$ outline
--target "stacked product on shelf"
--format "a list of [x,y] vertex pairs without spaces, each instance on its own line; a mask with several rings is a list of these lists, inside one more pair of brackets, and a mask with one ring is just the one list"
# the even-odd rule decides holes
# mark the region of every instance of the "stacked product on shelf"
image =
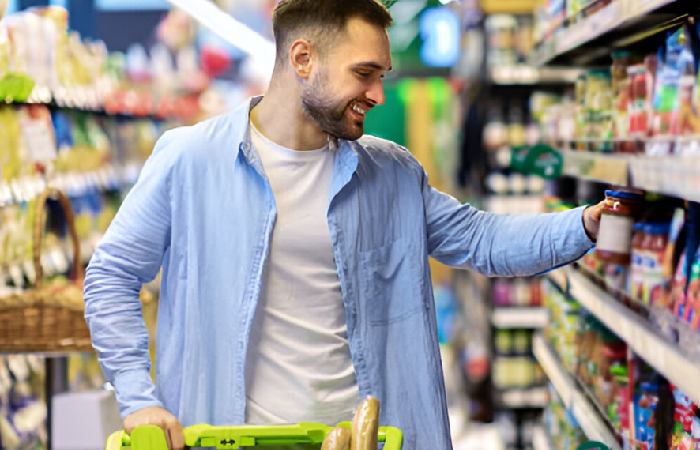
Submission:
[[550,441],[548,448],[566,450],[575,450],[581,445],[588,441],[575,417],[568,411],[556,390],[550,385],[549,391],[550,395],[550,400],[544,414],[544,423],[547,437],[545,438]]
[[138,116],[176,117],[183,121],[194,121],[201,115],[200,96],[208,86],[210,80],[201,67],[197,53],[189,47],[178,51],[175,66],[171,54],[164,44],[156,44],[148,56],[142,46],[133,46],[126,55],[108,52],[104,44],[98,41],[83,41],[78,34],[68,31],[68,13],[64,8],[56,6],[33,8],[7,16],[0,24],[0,97],[7,102],[54,103],[62,106],[104,111],[111,114],[124,114]]
[[[67,193],[74,211],[77,232],[81,245],[81,260],[86,263],[96,244],[116,213],[122,198],[138,172],[138,168],[150,151],[164,123],[147,119],[131,119],[65,109],[50,111],[45,105],[7,105],[0,108],[0,120],[5,144],[2,156],[0,187],[0,290],[3,296],[29,288],[36,283],[36,274],[31,261],[33,244],[32,225],[36,209],[37,196],[43,189],[47,180]],[[44,356],[28,354],[9,354],[0,358],[0,433],[3,449],[26,448],[46,442],[47,395],[44,383],[39,381],[44,375]],[[48,230],[42,245],[42,265],[46,277],[63,277],[70,268],[70,241],[63,229],[63,220],[54,202],[50,200]],[[69,386],[76,389],[97,388],[104,383],[94,355],[75,355],[69,358]],[[1,327],[0,332],[0,348],[3,341],[4,331],[10,331],[10,327]]]
[[[575,300],[553,285],[549,285],[545,290],[545,301],[553,319],[545,330],[546,340],[554,350],[566,371],[574,378],[576,384],[614,432],[623,448],[656,449],[660,448],[679,449],[692,449],[700,436],[700,419],[697,406],[678,388],[670,384],[658,373],[630,351],[625,343],[595,318]],[[559,430],[556,425],[561,422],[549,419],[550,436],[557,437]],[[561,417],[554,407],[549,416]]]

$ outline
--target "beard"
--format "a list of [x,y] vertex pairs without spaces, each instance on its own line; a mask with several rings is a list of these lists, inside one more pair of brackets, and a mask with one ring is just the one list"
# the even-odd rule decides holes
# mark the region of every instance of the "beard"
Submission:
[[305,114],[317,124],[322,131],[333,137],[346,140],[358,140],[364,133],[363,122],[347,118],[345,112],[354,100],[341,100],[335,99],[326,93],[327,81],[327,74],[323,72],[318,74],[311,82],[304,85],[302,91],[302,106]]

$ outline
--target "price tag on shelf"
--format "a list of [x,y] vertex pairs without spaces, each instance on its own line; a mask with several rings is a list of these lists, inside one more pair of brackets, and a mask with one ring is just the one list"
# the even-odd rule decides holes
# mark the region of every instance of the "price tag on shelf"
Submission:
[[618,1],[614,1],[586,20],[589,34],[588,39],[594,38],[605,32],[614,28],[624,21],[625,17],[622,2]]
[[630,18],[642,16],[648,14],[661,7],[669,3],[669,0],[627,0],[623,2],[625,5],[625,15]]
[[22,110],[20,121],[23,143],[29,156],[33,161],[46,163],[55,160],[57,153],[49,112],[43,105],[31,105]]

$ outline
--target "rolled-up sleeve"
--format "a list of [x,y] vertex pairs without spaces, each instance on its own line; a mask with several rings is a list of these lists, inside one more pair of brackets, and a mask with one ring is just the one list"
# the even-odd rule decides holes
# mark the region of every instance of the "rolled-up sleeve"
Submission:
[[529,215],[500,215],[481,211],[431,187],[423,173],[423,193],[427,226],[429,254],[441,262],[454,267],[470,268],[489,276],[528,276],[538,274],[570,263],[580,258],[593,246],[585,231],[582,219],[583,207],[560,213]]
[[150,375],[150,362],[147,332],[142,314],[139,294],[143,284],[153,280],[159,271],[170,240],[171,217],[170,198],[172,164],[173,158],[167,150],[168,136],[167,132],[158,142],[151,156],[145,164],[137,182],[125,199],[117,214],[91,259],[86,272],[84,293],[85,303],[85,315],[91,334],[93,344],[106,377],[114,385],[122,417],[142,408],[150,406],[162,406],[155,394],[155,388]]

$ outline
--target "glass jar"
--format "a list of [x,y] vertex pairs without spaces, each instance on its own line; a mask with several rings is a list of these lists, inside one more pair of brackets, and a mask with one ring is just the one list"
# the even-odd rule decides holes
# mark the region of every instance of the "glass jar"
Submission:
[[606,190],[604,207],[601,217],[596,252],[599,258],[605,262],[625,265],[629,265],[630,261],[632,230],[634,218],[642,204],[643,197],[640,193],[620,190]]

